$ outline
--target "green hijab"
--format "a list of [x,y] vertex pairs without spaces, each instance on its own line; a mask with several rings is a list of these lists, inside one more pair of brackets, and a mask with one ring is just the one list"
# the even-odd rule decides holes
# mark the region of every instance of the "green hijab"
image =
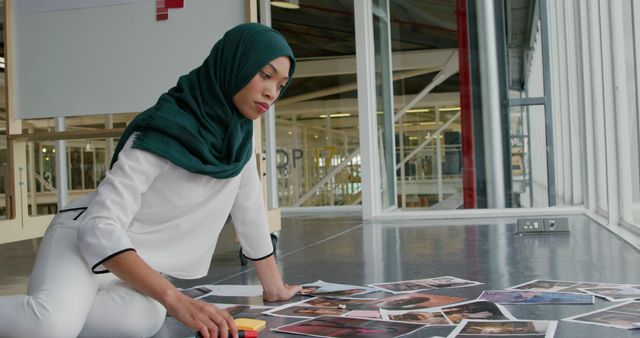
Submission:
[[213,47],[210,54],[199,67],[180,77],[176,85],[166,93],[162,94],[155,105],[141,113],[127,126],[113,154],[111,166],[115,164],[119,154],[127,140],[134,132],[138,132],[133,141],[133,147],[148,151],[166,159],[190,172],[207,175],[221,179],[237,176],[252,155],[253,123],[239,112],[232,102],[233,96],[252,80],[255,75],[269,62],[281,56],[288,56],[291,62],[288,78],[292,78],[295,68],[295,58],[289,45],[280,33],[266,26],[255,23],[245,23],[237,26],[228,31]]

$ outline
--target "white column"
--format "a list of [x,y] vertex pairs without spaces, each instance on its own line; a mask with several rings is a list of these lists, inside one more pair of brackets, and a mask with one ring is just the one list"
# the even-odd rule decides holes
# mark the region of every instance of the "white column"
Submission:
[[[58,211],[68,203],[68,187],[67,164],[67,155],[66,140],[58,140],[56,143],[56,180],[57,202]],[[55,131],[60,132],[65,131],[65,124],[64,117],[55,117],[54,120]]]
[[498,78],[497,49],[495,23],[494,6],[492,1],[478,1],[478,26],[481,86],[484,138],[484,150],[486,162],[487,182],[487,196],[488,208],[505,208],[505,196],[502,141],[501,124],[501,114],[498,87]]
[[356,40],[357,80],[359,123],[359,131],[361,164],[362,210],[364,219],[370,219],[380,211],[379,178],[379,169],[377,145],[376,97],[375,76],[374,44],[372,14],[372,5],[370,1],[354,0],[354,13]]
[[621,219],[629,223],[633,223],[633,209],[631,163],[630,134],[630,128],[629,124],[630,118],[628,103],[626,72],[626,48],[624,38],[625,34],[623,22],[624,17],[622,1],[609,1],[611,28],[611,51],[613,71],[615,114],[610,118],[615,118],[615,131],[618,155],[617,176],[617,184],[619,188],[619,214]]

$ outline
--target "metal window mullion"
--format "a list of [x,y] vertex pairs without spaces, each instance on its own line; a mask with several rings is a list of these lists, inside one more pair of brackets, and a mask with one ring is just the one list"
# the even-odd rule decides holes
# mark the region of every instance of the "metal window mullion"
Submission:
[[596,209],[596,184],[595,171],[596,165],[594,143],[593,109],[591,101],[592,83],[592,73],[590,67],[591,61],[590,52],[591,48],[589,32],[589,15],[587,7],[589,5],[584,1],[578,1],[578,7],[579,13],[578,17],[580,21],[579,29],[580,35],[577,40],[579,43],[578,54],[582,56],[581,61],[581,75],[578,80],[580,85],[580,97],[584,114],[584,145],[586,172],[586,176],[584,186],[586,192],[585,201],[585,207],[593,213]]
[[599,0],[601,29],[601,41],[603,76],[603,103],[605,132],[604,139],[607,168],[606,175],[606,183],[608,207],[607,209],[609,225],[619,224],[619,210],[618,189],[616,176],[617,172],[617,156],[615,132],[615,121],[613,121],[615,110],[613,109],[615,102],[614,103],[611,51],[611,27],[608,4],[609,0]]
[[577,47],[576,20],[575,1],[565,1],[565,21],[566,51],[567,89],[568,95],[567,100],[568,109],[566,110],[568,123],[565,127],[569,143],[570,151],[570,160],[571,168],[569,172],[571,185],[571,199],[567,201],[574,205],[584,204],[583,197],[582,182],[583,178],[582,153],[582,147],[584,143],[582,139],[581,126],[582,126],[580,114],[583,110],[578,99],[578,75],[577,68],[578,66],[576,48]]
[[589,28],[590,54],[590,63],[591,85],[590,101],[592,109],[594,150],[596,191],[596,212],[602,216],[607,216],[600,212],[608,209],[607,186],[606,187],[607,176],[605,138],[604,108],[604,100],[602,56],[602,44],[600,27],[599,0],[588,0],[587,5]]
[[545,109],[545,133],[547,161],[547,176],[548,206],[554,206],[557,204],[556,165],[557,162],[555,156],[557,153],[553,136],[553,116],[555,112],[553,104],[555,100],[552,96],[551,82],[552,82],[551,76],[550,43],[550,36],[549,32],[550,26],[549,13],[547,5],[547,0],[539,0],[540,26],[541,33],[540,35],[542,52],[541,50],[543,73],[543,86],[545,101],[544,107]]
[[624,22],[624,15],[621,1],[609,1],[611,28],[612,60],[614,88],[615,120],[615,132],[617,147],[617,181],[619,197],[619,215],[622,220],[631,223],[633,222],[633,201],[632,186],[630,137],[628,121],[630,121],[630,117],[628,103],[626,73],[625,33],[623,24]]
[[[561,48],[559,38],[560,34],[549,35],[551,39],[551,44],[550,51],[553,58],[550,62],[550,68],[553,79],[550,84],[551,92],[554,93],[554,100],[550,106],[552,111],[547,118],[547,129],[550,125],[551,136],[547,139],[552,141],[555,146],[555,155],[553,158],[556,165],[554,175],[556,179],[556,205],[564,204],[563,156],[563,148],[560,135],[562,108],[562,102],[561,67]],[[560,26],[559,21],[558,2],[552,2],[553,8],[549,9],[549,31],[558,31]]]
[[570,165],[570,142],[567,129],[568,120],[567,85],[566,45],[565,26],[565,18],[566,14],[564,10],[564,1],[557,1],[556,5],[558,9],[556,17],[558,21],[558,51],[559,55],[558,70],[559,77],[558,90],[559,97],[558,104],[558,108],[556,116],[556,138],[561,149],[560,159],[562,162],[560,173],[562,180],[561,193],[561,204],[567,205],[571,195],[571,182],[569,179]]
[[362,215],[364,219],[371,219],[380,212],[380,195],[378,189],[379,185],[379,167],[377,147],[376,95],[375,78],[375,58],[372,7],[371,1],[354,0],[354,15],[356,39],[357,83],[359,119],[359,138],[361,146],[361,173],[362,195]]
[[[635,86],[636,94],[635,92],[636,104],[636,112],[635,110],[637,124],[636,129],[636,133],[640,136],[640,4],[636,0],[631,2],[632,9],[633,31],[633,44],[635,60],[634,64],[635,66]],[[635,150],[637,153],[640,149],[640,142],[635,145]],[[633,224],[638,224],[639,220],[634,220]]]

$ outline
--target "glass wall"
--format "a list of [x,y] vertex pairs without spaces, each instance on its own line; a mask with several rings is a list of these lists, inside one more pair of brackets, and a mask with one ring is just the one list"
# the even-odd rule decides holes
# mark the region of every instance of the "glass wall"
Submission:
[[[484,162],[486,150],[481,142],[484,131],[479,79],[476,3],[408,0],[398,1],[376,0],[372,2],[378,121],[378,143],[381,204],[382,210],[395,206],[407,210],[444,210],[464,208],[465,185],[471,185],[471,202],[467,207],[486,207],[486,203],[474,203],[487,200],[486,180],[493,173],[489,168],[498,164]],[[298,69],[289,90],[276,107],[276,134],[279,207],[356,205],[360,203],[360,175],[353,11],[350,1],[323,1],[301,0],[297,9],[271,7],[271,25],[283,33],[292,46],[299,60]],[[502,130],[487,133],[500,133],[503,142],[505,178],[507,205],[514,207],[549,207],[549,195],[555,196],[555,185],[549,183],[555,176],[553,144],[548,126],[553,125],[549,119],[542,75],[544,71],[538,0],[516,2],[496,1],[497,27],[497,40],[502,64],[500,96],[512,102],[502,107]],[[464,80],[459,77],[459,60],[463,60],[466,71]],[[461,106],[461,96],[474,97],[465,109]],[[463,147],[464,137],[474,137],[475,142],[468,143],[466,153]],[[463,117],[469,126],[463,131]],[[468,88],[461,92],[462,80]],[[458,55],[460,45],[465,55]]]
[[276,105],[276,149],[278,180],[278,203],[280,207],[357,205],[361,203],[360,168],[358,121],[353,4],[348,1],[300,1],[299,9],[288,9],[271,6],[272,27],[282,32],[290,43],[297,58],[297,69],[293,80],[285,95]]

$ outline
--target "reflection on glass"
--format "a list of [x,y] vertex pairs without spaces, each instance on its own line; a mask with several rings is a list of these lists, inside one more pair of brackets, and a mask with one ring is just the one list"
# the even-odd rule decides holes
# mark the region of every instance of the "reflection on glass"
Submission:
[[373,11],[376,79],[377,111],[382,113],[377,115],[378,134],[378,148],[380,164],[380,194],[381,208],[384,210],[396,205],[395,187],[394,136],[393,126],[394,122],[392,76],[391,56],[390,39],[389,33],[390,17],[388,7],[388,1],[384,0],[377,0],[373,2]]
[[308,3],[300,1],[300,8],[294,11],[271,6],[272,26],[284,34],[291,45],[298,62],[296,73],[285,95],[276,105],[276,162],[278,182],[278,203],[280,207],[357,205],[361,203],[360,166],[354,30],[353,3],[332,1]]
[[423,1],[391,1],[390,6],[390,19],[393,75],[393,99],[395,127],[395,146],[398,207],[405,209],[455,209],[462,206],[462,168],[459,88],[457,70],[457,47],[458,41],[455,2],[437,4]]
[[[57,212],[56,180],[56,168],[55,164],[56,156],[55,142],[30,142],[27,146],[27,184],[29,212],[30,216],[53,214]],[[106,140],[102,139],[92,139],[90,140],[66,140],[68,165],[67,167],[69,200],[77,198],[96,189],[98,185],[105,175],[112,155],[107,156]]]

